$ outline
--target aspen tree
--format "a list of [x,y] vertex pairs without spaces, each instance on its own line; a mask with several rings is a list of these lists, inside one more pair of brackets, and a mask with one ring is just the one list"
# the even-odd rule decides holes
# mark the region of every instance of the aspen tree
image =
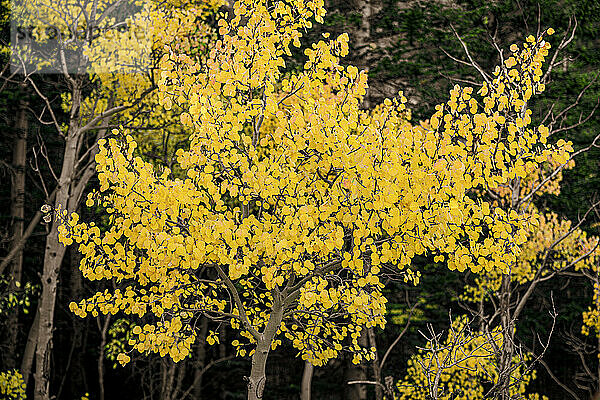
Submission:
[[[131,352],[160,354],[178,361],[188,357],[196,337],[195,322],[202,316],[230,324],[240,334],[231,342],[239,355],[253,358],[248,384],[248,399],[262,398],[266,380],[265,367],[269,352],[287,340],[305,360],[318,367],[346,350],[354,355],[354,362],[373,358],[371,349],[361,347],[358,340],[364,328],[385,326],[385,300],[379,275],[382,268],[396,268],[408,282],[418,283],[419,272],[410,269],[411,258],[429,252],[459,271],[507,271],[514,263],[531,227],[538,221],[531,214],[505,210],[467,196],[470,192],[503,186],[535,170],[550,157],[568,158],[570,143],[547,144],[545,127],[530,127],[530,113],[523,109],[526,100],[540,90],[539,69],[549,46],[543,39],[529,43],[511,59],[510,71],[485,84],[479,92],[456,86],[427,123],[412,125],[403,95],[387,100],[369,112],[359,107],[367,88],[366,74],[353,66],[343,66],[339,59],[348,53],[348,35],[324,39],[304,50],[307,60],[301,73],[283,75],[286,57],[291,55],[290,46],[300,46],[301,31],[325,15],[322,0],[289,2],[237,1],[232,16],[218,20],[220,38],[202,64],[182,52],[173,51],[162,58],[159,96],[164,108],[182,107],[181,123],[192,130],[188,150],[178,150],[178,165],[187,175],[183,178],[174,177],[169,169],[159,170],[135,156],[136,143],[133,138],[101,140],[96,158],[100,192],[89,195],[87,205],[102,204],[111,217],[108,229],[102,232],[94,222],[81,222],[77,214],[58,211],[60,241],[66,245],[76,243],[83,257],[80,268],[87,280],[113,279],[118,286],[69,306],[79,316],[123,313],[139,318],[139,324],[132,329]],[[219,343],[218,332],[210,330],[206,342]],[[123,365],[131,359],[128,351],[118,356]]]

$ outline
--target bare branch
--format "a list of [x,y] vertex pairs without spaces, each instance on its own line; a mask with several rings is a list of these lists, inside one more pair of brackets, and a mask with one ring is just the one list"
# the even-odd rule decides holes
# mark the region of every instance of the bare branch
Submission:
[[466,44],[457,32],[452,24],[450,24],[451,29],[460,43],[470,63],[466,64],[475,68],[480,74],[489,86],[491,84],[491,80],[489,76],[482,68],[478,63],[474,61]]
[[[414,310],[416,307],[418,303],[415,303],[411,308],[408,316],[407,321],[402,331],[401,332],[392,343],[388,348],[386,352],[382,358],[379,368],[382,370],[388,357],[392,350],[394,348],[404,335],[408,329],[410,325],[411,320]],[[408,300],[407,298],[407,302],[408,304]]]
[[249,331],[253,336],[257,340],[261,340],[262,336],[252,325],[249,320],[238,292],[233,283],[230,279],[228,275],[223,271],[221,267],[217,265],[216,269],[221,279],[223,280],[234,299],[237,308],[238,308],[240,319],[245,329]]
[[[32,219],[29,224],[18,243],[14,246],[0,264],[0,275],[2,275],[5,269],[10,263],[12,260],[23,247],[26,243],[28,239],[33,233],[35,229],[39,223],[42,216],[42,211],[38,210]],[[55,189],[50,196],[46,199],[46,203],[52,202],[56,194],[57,190]]]

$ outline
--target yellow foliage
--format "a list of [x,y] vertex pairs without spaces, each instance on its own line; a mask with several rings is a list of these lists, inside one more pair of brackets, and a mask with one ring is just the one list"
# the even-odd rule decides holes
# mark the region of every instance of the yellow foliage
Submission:
[[[168,168],[160,171],[133,154],[137,144],[130,135],[122,143],[113,138],[100,141],[96,160],[101,193],[91,195],[87,202],[104,206],[111,220],[105,233],[93,223],[79,222],[75,214],[59,228],[63,244],[77,243],[83,256],[80,269],[89,280],[114,279],[119,287],[102,292],[69,307],[79,316],[124,312],[154,321],[135,331],[129,345],[140,352],[155,352],[178,361],[189,355],[195,337],[194,324],[199,315],[227,321],[241,334],[233,343],[244,356],[273,320],[279,326],[272,349],[285,338],[309,361],[318,366],[345,350],[355,353],[355,362],[374,357],[370,349],[362,349],[358,342],[362,329],[384,325],[386,301],[378,274],[383,267],[404,271],[406,281],[418,282],[419,273],[408,269],[413,256],[429,252],[448,259],[448,267],[462,271],[507,271],[515,261],[536,217],[524,212],[509,211],[467,196],[470,192],[499,188],[557,155],[564,158],[570,152],[570,144],[547,145],[542,128],[529,128],[530,118],[515,118],[517,111],[528,117],[522,98],[539,90],[540,65],[550,46],[540,39],[515,56],[514,74],[500,74],[476,96],[471,88],[454,87],[448,102],[439,106],[429,121],[413,126],[402,94],[367,112],[359,107],[367,89],[367,73],[339,62],[348,52],[348,35],[320,41],[305,50],[307,60],[302,71],[284,76],[285,60],[313,18],[319,22],[325,13],[322,0],[266,3],[247,0],[235,2],[233,16],[219,19],[219,37],[201,63],[183,51],[167,53],[161,60],[158,100],[165,109],[181,108],[180,124],[191,133],[189,150],[178,150],[178,165],[186,174],[176,179]],[[218,332],[209,334],[209,343],[218,343]],[[507,144],[517,142],[517,150]]]
[[12,371],[0,372],[0,395],[2,399],[11,400],[26,400],[26,385],[21,374],[18,371],[14,370]]
[[[527,235],[527,240],[521,247],[521,251],[515,263],[512,267],[510,277],[512,282],[523,284],[530,282],[536,278],[543,278],[558,271],[563,270],[573,262],[576,269],[589,268],[594,262],[593,257],[586,257],[597,238],[589,238],[584,231],[578,228],[573,228],[571,222],[560,218],[554,213],[541,213],[532,207],[531,212],[535,215],[538,222]],[[476,277],[473,285],[467,285],[461,298],[466,301],[477,302],[484,300],[487,292],[499,292],[502,280],[502,271],[492,270]]]
[[[592,304],[583,314],[582,334],[587,335],[593,334],[600,339],[600,267],[600,252],[597,247],[597,243],[592,247],[591,243],[588,245],[590,250],[594,250],[593,256],[590,261],[590,262],[580,268],[584,274],[593,283],[593,295]],[[600,352],[598,356],[600,358]]]
[[[442,400],[475,400],[487,398],[486,391],[498,382],[499,372],[497,349],[502,347],[504,336],[500,329],[495,329],[490,332],[477,332],[470,329],[467,317],[460,317],[454,320],[443,342],[432,336],[424,347],[419,349],[417,353],[409,359],[407,373],[404,379],[398,381],[396,385],[400,395],[395,399],[402,400],[424,400],[434,398]],[[536,375],[535,370],[529,370],[526,364],[531,358],[531,354],[522,357],[516,356],[512,363],[516,367],[511,371],[510,382],[510,398],[521,398],[535,400],[548,398],[534,394],[526,394],[526,388]]]

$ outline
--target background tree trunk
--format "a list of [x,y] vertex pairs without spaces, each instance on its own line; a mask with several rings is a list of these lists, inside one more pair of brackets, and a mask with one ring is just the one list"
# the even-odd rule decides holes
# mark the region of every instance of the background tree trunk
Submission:
[[504,400],[510,399],[510,392],[512,365],[514,353],[514,325],[511,316],[510,302],[511,278],[510,274],[503,274],[502,278],[500,298],[500,319],[502,328],[503,340],[502,347],[500,348],[498,389],[496,398]]
[[196,353],[195,368],[194,377],[193,398],[196,400],[201,400],[202,396],[203,369],[206,363],[206,339],[208,328],[208,318],[202,318],[200,325],[199,341]]
[[311,386],[314,368],[314,367],[309,361],[305,361],[302,379],[301,388],[301,400],[311,400]]
[[[368,69],[371,64],[369,61],[369,55],[371,48],[371,23],[372,7],[371,0],[356,0],[356,9],[360,11],[361,17],[361,22],[358,30],[355,31],[355,36],[356,60],[357,66],[361,69]],[[369,94],[369,88],[364,96],[363,103],[363,107],[368,110],[371,106]]]
[[[11,248],[16,247],[23,237],[24,228],[25,200],[25,176],[28,130],[29,125],[26,110],[28,102],[20,99],[16,120],[12,164],[14,171],[14,176],[11,188],[11,215],[12,229]],[[7,348],[5,362],[8,369],[16,368],[18,361],[17,342],[19,331],[19,307],[14,307],[8,312],[7,331]],[[9,289],[9,294],[18,294],[22,289],[23,255],[23,247],[16,254],[12,260],[9,273],[10,278]]]
[[[344,370],[344,380],[346,383],[352,381],[364,381],[368,380],[367,373],[367,365],[363,362],[357,365],[353,363],[351,357],[346,357],[346,366]],[[345,387],[344,399],[349,400],[367,400],[367,393],[365,385],[361,384],[354,384],[350,385],[346,384]],[[359,338],[359,343],[361,347],[368,347],[368,336],[365,328],[363,329]]]
[[379,363],[379,358],[377,352],[377,347],[375,329],[371,327],[367,329],[370,345],[373,348],[375,348],[375,358],[371,362],[373,372],[374,380],[378,384],[375,387],[376,400],[383,400],[383,394],[382,387],[379,385],[382,384],[381,379],[381,371]]
[[111,315],[110,314],[105,317],[103,324],[100,321],[100,317],[97,317],[98,329],[99,327],[101,340],[99,348],[99,353],[97,363],[98,376],[99,392],[99,400],[105,400],[105,390],[104,375],[105,369],[104,365],[105,349],[107,334],[111,319]]

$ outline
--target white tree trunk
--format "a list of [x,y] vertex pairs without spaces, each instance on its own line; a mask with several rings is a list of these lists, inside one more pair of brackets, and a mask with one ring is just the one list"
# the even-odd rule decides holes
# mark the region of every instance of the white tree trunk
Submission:
[[[53,321],[57,290],[59,271],[66,249],[59,241],[57,228],[61,221],[55,218],[52,223],[51,229],[46,240],[42,278],[42,292],[39,303],[39,319],[37,336],[36,357],[35,387],[34,400],[49,400],[50,357],[51,355],[53,328]],[[78,130],[73,125],[77,122],[73,119],[66,140],[63,162],[53,209],[65,209],[73,211],[68,208],[77,155],[78,142],[80,138]],[[80,104],[72,104],[78,108]]]
[[271,346],[283,318],[283,306],[281,300],[275,296],[271,313],[269,320],[260,338],[257,343],[252,359],[251,373],[248,379],[248,400],[259,400],[263,398],[264,390],[266,382],[266,364]]
[[309,361],[305,361],[305,363],[302,380],[301,387],[301,400],[311,400],[311,386],[314,369],[314,367]]

